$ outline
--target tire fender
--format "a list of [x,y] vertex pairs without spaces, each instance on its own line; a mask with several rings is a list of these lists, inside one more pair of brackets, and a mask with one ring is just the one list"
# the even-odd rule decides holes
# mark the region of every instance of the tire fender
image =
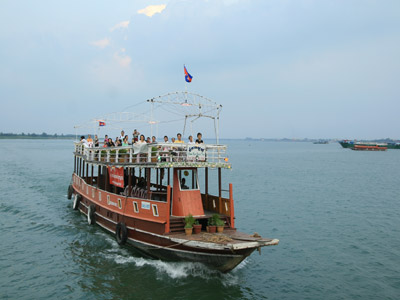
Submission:
[[127,239],[127,229],[125,224],[120,222],[119,222],[116,227],[116,240],[119,245],[123,245],[126,243]]
[[95,224],[95,216],[96,206],[94,204],[90,204],[89,208],[88,206],[88,211],[87,216],[88,224],[91,225]]
[[68,190],[67,198],[70,199],[72,198],[73,190],[73,189],[72,185],[69,185]]
[[75,194],[74,200],[73,203],[73,209],[76,210],[79,208],[80,200],[81,202],[82,196],[79,194]]

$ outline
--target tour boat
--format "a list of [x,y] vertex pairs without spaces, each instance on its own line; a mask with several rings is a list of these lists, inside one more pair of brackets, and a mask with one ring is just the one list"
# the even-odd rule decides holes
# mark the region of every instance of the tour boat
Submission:
[[[178,144],[174,143],[138,144],[123,147],[90,147],[79,142],[74,143],[74,168],[71,184],[68,190],[68,197],[73,199],[73,209],[85,214],[89,224],[97,224],[114,236],[119,245],[129,244],[144,254],[157,259],[179,261],[199,262],[222,272],[227,272],[233,269],[254,251],[266,246],[277,245],[280,240],[264,238],[257,234],[250,235],[238,231],[235,225],[233,186],[229,184],[229,197],[223,197],[222,176],[223,171],[231,168],[227,153],[227,146],[219,144],[217,136],[217,144]],[[190,235],[185,234],[185,223],[191,216],[198,223],[201,231]],[[195,106],[201,110],[205,106],[193,100],[187,102],[188,92],[182,92],[183,100],[174,100],[177,105]],[[218,192],[213,196],[209,191],[210,172],[216,172]],[[223,229],[223,233],[211,233],[212,227],[206,225],[217,218]],[[152,98],[149,102],[154,103],[163,99]],[[205,184],[201,192],[200,185]]]

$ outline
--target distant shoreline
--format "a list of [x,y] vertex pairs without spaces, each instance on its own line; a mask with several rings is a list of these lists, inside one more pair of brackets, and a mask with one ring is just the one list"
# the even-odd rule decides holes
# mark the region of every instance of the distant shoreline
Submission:
[[[76,140],[76,135],[69,134],[65,135],[32,134],[8,134],[0,133],[0,139],[7,139],[14,140],[18,139],[31,140]],[[306,138],[302,139],[276,138],[252,138],[246,137],[248,138],[220,138],[221,141],[236,140],[252,142],[306,142],[327,141],[330,143],[334,143],[339,141],[341,139],[312,139]],[[385,138],[387,139],[382,139],[358,140],[361,141],[367,142],[386,143],[399,143],[400,140]],[[207,140],[215,140],[213,139],[204,139]]]

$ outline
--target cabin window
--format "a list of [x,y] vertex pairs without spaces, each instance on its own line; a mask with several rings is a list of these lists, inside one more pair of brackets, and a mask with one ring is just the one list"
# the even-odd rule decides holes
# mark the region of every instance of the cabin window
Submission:
[[155,216],[159,216],[158,211],[157,205],[153,204],[152,203],[153,215]]
[[86,188],[86,194],[89,195],[89,189],[87,185]]
[[199,189],[198,185],[197,170],[195,169],[182,169],[184,170],[179,170],[179,175],[180,189],[183,190],[197,190]]
[[95,191],[96,190],[92,189],[92,198],[96,197],[95,196]]
[[139,211],[138,207],[138,203],[135,201],[133,201],[133,208],[135,213],[138,213]]
[[110,195],[107,195],[107,204],[110,200]]
[[101,200],[101,192],[98,192],[98,198],[100,202]]
[[118,206],[121,210],[122,208],[122,202],[120,198],[118,198]]

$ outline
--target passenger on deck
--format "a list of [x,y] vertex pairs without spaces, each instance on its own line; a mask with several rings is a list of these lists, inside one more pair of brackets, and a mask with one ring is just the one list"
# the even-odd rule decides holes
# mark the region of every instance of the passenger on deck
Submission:
[[129,139],[128,135],[125,135],[124,140],[123,138],[122,146],[129,146],[129,144],[128,137]]
[[146,144],[145,137],[143,134],[141,135],[140,136],[140,140],[136,143],[139,144]]
[[169,143],[168,136],[164,136],[164,143]]
[[84,136],[81,136],[80,139],[80,144],[82,144],[87,147],[88,147],[88,143]]
[[89,143],[93,143],[93,139],[92,139],[90,134],[88,134],[88,137],[86,141]]
[[200,144],[204,143],[202,139],[202,134],[199,132],[197,135],[196,144]]
[[152,137],[151,143],[153,144],[157,144],[156,138],[157,137],[153,136]]
[[97,135],[95,135],[94,144],[95,147],[99,147],[99,140]]
[[147,137],[146,141],[148,144],[152,142],[151,141],[150,137]]
[[177,140],[174,141],[174,143],[184,143],[184,141],[182,141],[181,137],[182,139],[182,136],[179,132],[177,135]]
[[117,147],[122,145],[121,140],[117,137],[115,141],[115,146],[117,146]]
[[193,138],[191,134],[188,139],[189,139],[188,145],[189,144],[195,144],[195,141],[194,143]]
[[125,137],[125,134],[123,129],[121,132],[121,136],[118,138],[122,141],[123,141]]
[[135,128],[133,134],[132,144],[136,142],[138,142],[139,139],[138,138],[140,134]]
[[173,143],[175,143],[175,138],[173,136],[171,139],[172,144]]
[[182,178],[181,181],[181,189],[189,189],[189,187],[185,185],[186,181],[185,178]]
[[115,145],[111,138],[109,138],[108,141],[107,145],[109,146],[107,147],[115,147]]

